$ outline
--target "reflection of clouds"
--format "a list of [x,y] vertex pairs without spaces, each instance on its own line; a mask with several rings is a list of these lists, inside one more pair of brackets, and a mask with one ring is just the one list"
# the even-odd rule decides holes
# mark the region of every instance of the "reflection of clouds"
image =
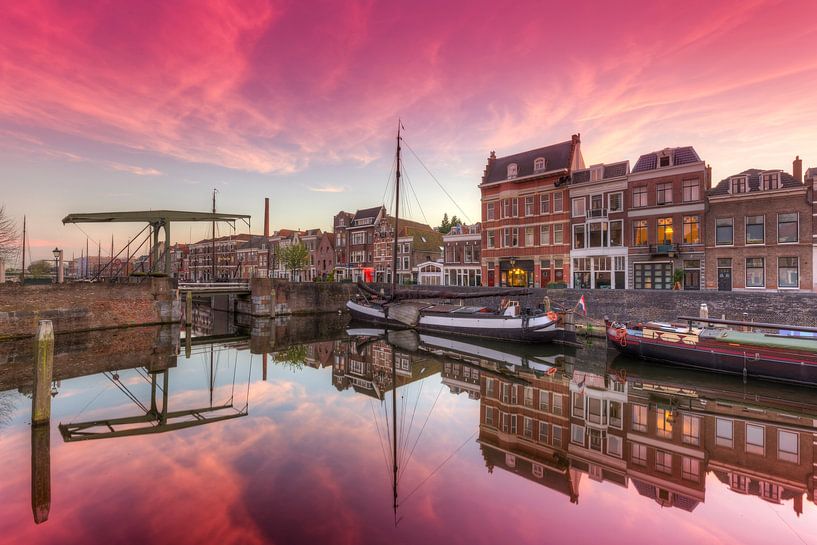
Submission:
[[16,401],[17,395],[12,392],[0,392],[0,430],[9,424],[13,418],[16,407]]

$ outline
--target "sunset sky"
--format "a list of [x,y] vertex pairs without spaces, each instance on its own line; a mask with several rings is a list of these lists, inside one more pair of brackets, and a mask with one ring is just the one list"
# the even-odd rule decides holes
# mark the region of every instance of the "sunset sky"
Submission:
[[[716,180],[749,167],[790,169],[793,157],[800,154],[807,169],[817,163],[817,1],[559,2],[412,2],[206,1],[84,3],[29,0],[3,3],[0,24],[0,204],[19,222],[26,213],[34,258],[49,256],[55,244],[78,256],[86,235],[59,220],[69,212],[153,209],[206,210],[217,187],[219,211],[253,214],[252,231],[262,230],[263,197],[271,196],[272,228],[330,228],[333,213],[380,204],[392,161],[397,118],[404,120],[406,141],[453,196],[471,221],[479,221],[479,180],[490,150],[504,155],[568,139],[579,131],[587,164],[637,158],[639,154],[670,146],[691,145],[712,165]],[[409,152],[406,167],[420,204],[412,200],[412,218],[437,225],[443,212],[462,215]],[[89,226],[82,228],[108,248],[112,232],[118,246],[142,226]],[[186,243],[206,235],[203,226],[178,225],[173,238]]]

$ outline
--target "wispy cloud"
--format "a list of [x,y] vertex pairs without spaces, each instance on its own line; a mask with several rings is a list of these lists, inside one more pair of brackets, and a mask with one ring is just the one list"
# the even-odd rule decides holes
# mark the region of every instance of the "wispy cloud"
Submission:
[[308,187],[309,191],[315,192],[332,193],[341,193],[347,191],[347,188],[343,186],[325,185],[317,187],[312,186]]

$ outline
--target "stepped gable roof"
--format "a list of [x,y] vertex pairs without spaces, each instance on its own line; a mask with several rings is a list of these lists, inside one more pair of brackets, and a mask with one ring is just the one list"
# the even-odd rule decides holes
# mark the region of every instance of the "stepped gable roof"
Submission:
[[697,153],[692,146],[670,148],[641,155],[632,170],[633,173],[648,171],[658,169],[658,155],[666,152],[671,153],[672,157],[672,162],[671,166],[676,166],[700,162],[701,160]]
[[503,157],[497,158],[490,166],[485,178],[485,183],[488,183],[507,180],[507,169],[509,164],[517,163],[517,179],[535,174],[534,169],[534,162],[536,158],[543,157],[546,162],[544,171],[550,171],[570,168],[570,156],[573,143],[571,140]]
[[591,179],[591,172],[593,168],[603,167],[602,180],[626,176],[629,170],[629,165],[628,161],[621,161],[616,163],[597,165],[592,165],[588,168],[574,171],[571,177],[571,184],[577,184],[589,182]]
[[780,189],[789,188],[803,187],[804,184],[798,181],[791,175],[782,171],[767,171],[752,168],[732,175],[722,180],[707,193],[711,196],[726,195],[730,193],[730,185],[732,177],[741,176],[747,176],[747,193],[766,191],[774,191],[774,189],[763,190],[761,186],[761,175],[765,172],[779,172],[780,176]]

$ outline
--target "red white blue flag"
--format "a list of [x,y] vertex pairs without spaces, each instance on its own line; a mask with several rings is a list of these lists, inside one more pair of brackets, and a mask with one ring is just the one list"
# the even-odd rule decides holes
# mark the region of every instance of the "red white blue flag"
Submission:
[[584,297],[582,294],[576,306],[576,310],[581,312],[584,316],[587,316],[587,309]]

